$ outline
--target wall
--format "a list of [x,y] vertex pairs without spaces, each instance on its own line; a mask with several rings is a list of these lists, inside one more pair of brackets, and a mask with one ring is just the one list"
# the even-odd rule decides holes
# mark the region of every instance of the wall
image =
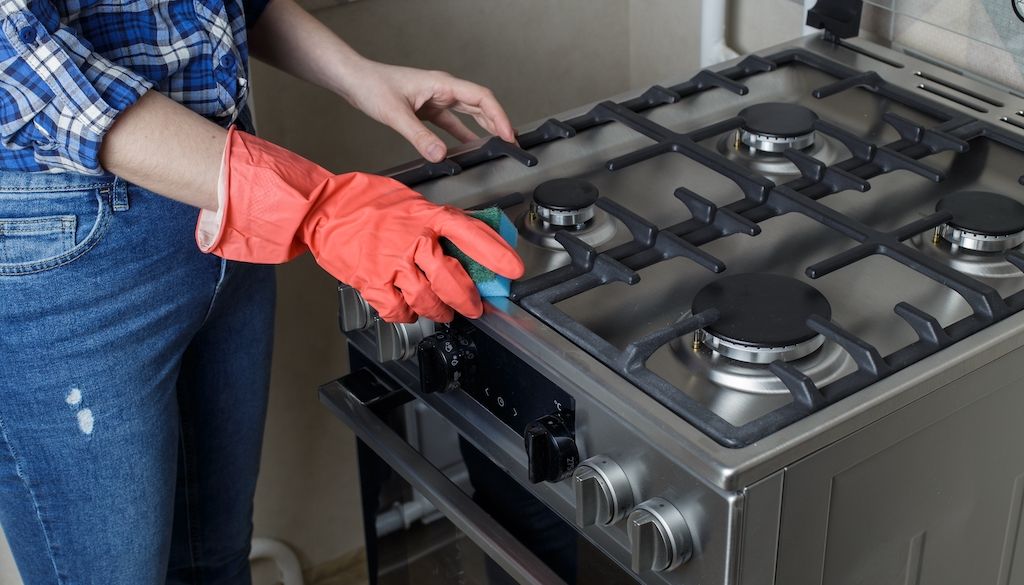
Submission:
[[886,4],[893,9],[878,11],[889,18],[875,31],[896,45],[918,51],[957,67],[1024,92],[1024,22],[1017,18],[1008,0],[889,0]]
[[[629,87],[639,87],[669,80],[677,83],[700,67],[700,0],[630,0],[629,5]],[[588,102],[600,96],[592,96]]]

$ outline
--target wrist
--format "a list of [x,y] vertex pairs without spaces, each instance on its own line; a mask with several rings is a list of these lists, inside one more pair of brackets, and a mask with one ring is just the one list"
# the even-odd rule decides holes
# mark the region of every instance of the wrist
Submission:
[[328,74],[327,89],[351,103],[354,101],[354,97],[359,87],[365,84],[368,78],[380,64],[352,51],[343,51],[338,57],[332,61],[332,66]]

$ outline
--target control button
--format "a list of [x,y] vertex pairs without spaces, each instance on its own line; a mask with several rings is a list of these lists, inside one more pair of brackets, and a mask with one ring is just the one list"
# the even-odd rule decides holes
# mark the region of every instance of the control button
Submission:
[[572,434],[562,418],[556,415],[548,415],[528,424],[524,432],[526,449],[528,457],[528,470],[529,480],[533,483],[539,483],[543,481],[558,482],[568,477],[577,466],[579,459],[578,449]]
[[19,38],[23,43],[28,44],[32,44],[36,41],[37,35],[35,28],[30,26],[27,26],[19,29],[18,34]]
[[688,561],[692,554],[692,536],[686,520],[674,505],[662,498],[652,498],[642,503],[629,514],[627,530],[631,545],[631,568],[638,575],[647,571],[662,572],[671,570]]
[[618,522],[634,504],[633,490],[626,475],[618,464],[606,457],[596,456],[585,461],[575,470],[573,483],[576,501],[576,524],[582,528],[593,525],[609,525]]
[[401,323],[391,323],[378,319],[375,324],[378,346],[378,361],[382,363],[411,359],[415,354],[418,343],[433,332],[434,323],[427,318],[421,318],[416,322],[411,324]]
[[373,323],[374,312],[356,289],[343,283],[339,283],[339,326],[342,332],[348,333],[369,328]]
[[235,67],[236,61],[235,57],[229,53],[220,57],[220,65],[225,69],[232,69]]
[[418,351],[421,385],[424,392],[440,392],[463,388],[472,388],[476,384],[477,364],[477,350],[475,344],[467,337],[452,330],[447,330],[430,335],[419,343]]

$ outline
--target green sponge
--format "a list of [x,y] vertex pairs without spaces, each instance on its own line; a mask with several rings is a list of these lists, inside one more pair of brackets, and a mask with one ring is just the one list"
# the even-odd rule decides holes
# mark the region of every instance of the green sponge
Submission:
[[[477,286],[479,292],[482,297],[508,297],[510,293],[510,279],[498,275],[474,260],[463,252],[447,239],[443,239],[441,243],[443,249],[446,254],[455,258],[460,263]],[[471,216],[483,222],[496,231],[506,241],[515,248],[518,234],[513,224],[503,212],[497,206],[470,212]]]

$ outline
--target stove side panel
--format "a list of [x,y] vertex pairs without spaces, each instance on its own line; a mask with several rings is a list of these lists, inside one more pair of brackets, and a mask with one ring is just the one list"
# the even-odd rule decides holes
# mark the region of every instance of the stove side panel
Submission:
[[1024,349],[1018,349],[801,461],[785,471],[776,583],[847,585],[867,583],[953,585],[968,583],[1024,584],[1024,538],[1021,513],[1024,496]]
[[736,585],[773,585],[775,581],[781,511],[785,471],[780,471],[743,490],[743,497],[737,500],[740,509],[739,514],[741,524],[739,544],[735,559],[737,565],[736,576]]

